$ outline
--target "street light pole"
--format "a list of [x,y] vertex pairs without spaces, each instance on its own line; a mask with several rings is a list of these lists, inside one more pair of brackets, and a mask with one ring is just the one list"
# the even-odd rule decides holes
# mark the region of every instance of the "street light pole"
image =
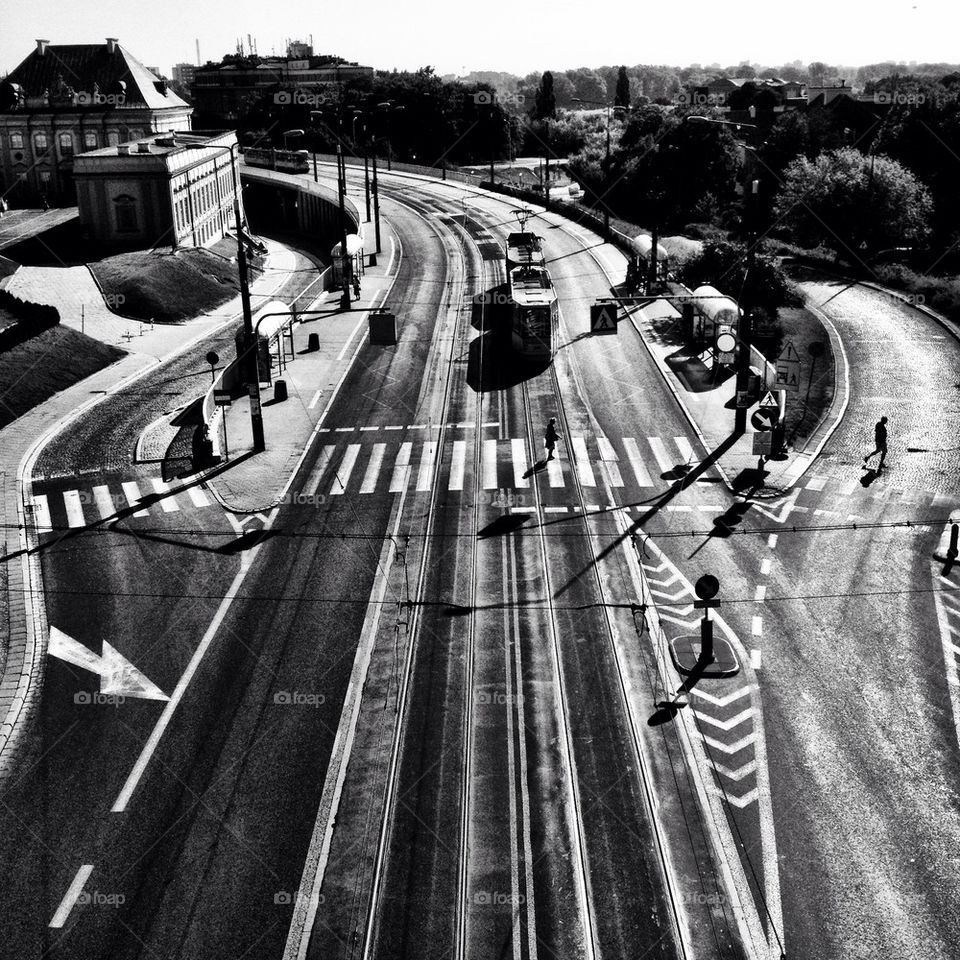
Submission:
[[342,291],[340,305],[341,309],[351,310],[350,278],[348,274],[349,262],[349,255],[347,250],[346,231],[345,196],[346,192],[345,171],[345,163],[341,145],[337,143],[337,167],[341,255]]
[[376,140],[374,139],[373,146],[374,148],[372,158],[372,183],[375,229],[375,253],[371,256],[370,265],[374,267],[377,263],[377,257],[381,252],[381,240],[380,217],[377,162]]

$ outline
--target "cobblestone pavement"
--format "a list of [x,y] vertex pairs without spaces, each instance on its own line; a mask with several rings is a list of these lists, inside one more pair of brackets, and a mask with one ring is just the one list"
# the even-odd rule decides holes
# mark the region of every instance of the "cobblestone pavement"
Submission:
[[[881,415],[888,416],[889,446],[885,476],[899,487],[947,494],[958,489],[957,476],[960,459],[960,344],[952,334],[931,317],[881,291],[839,280],[807,279],[800,286],[836,327],[846,348],[849,363],[850,401],[842,424],[819,457],[818,468],[824,473],[858,469],[874,445],[874,425]],[[911,447],[924,452],[910,452]]]

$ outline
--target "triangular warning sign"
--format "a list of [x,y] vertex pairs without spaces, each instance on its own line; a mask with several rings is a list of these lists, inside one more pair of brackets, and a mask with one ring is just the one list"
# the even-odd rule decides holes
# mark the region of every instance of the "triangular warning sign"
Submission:
[[759,407],[779,407],[779,401],[773,397],[772,393],[768,389],[759,402]]
[[610,305],[601,305],[596,310],[593,319],[593,330],[616,330],[615,306]]

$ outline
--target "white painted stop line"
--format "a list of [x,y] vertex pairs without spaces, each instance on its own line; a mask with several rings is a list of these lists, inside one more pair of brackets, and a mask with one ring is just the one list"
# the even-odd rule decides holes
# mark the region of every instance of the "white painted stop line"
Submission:
[[68,490],[63,493],[63,497],[67,515],[68,526],[72,528],[82,528],[85,524],[79,492],[75,490]]

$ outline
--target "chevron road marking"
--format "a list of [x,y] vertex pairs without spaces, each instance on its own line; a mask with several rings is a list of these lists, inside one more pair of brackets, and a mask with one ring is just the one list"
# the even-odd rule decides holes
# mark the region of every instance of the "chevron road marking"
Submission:
[[723,697],[717,697],[699,688],[699,686],[693,688],[692,693],[696,696],[701,698],[719,707],[725,707],[739,699],[750,694],[752,688],[749,686],[742,687],[728,695]]
[[735,781],[739,781],[751,774],[755,773],[757,764],[755,759],[751,759],[739,768],[733,769],[729,768],[718,762],[714,761],[713,766],[715,770],[726,778]]
[[733,795],[727,790],[714,789],[716,793],[724,798],[730,803],[740,809],[743,809],[758,800],[759,794],[758,790],[755,786],[747,793],[739,797]]
[[756,732],[752,732],[733,744],[727,744],[702,734],[702,739],[712,748],[720,751],[729,755],[733,755],[756,741]]
[[725,731],[729,731],[738,726],[753,716],[754,712],[753,708],[748,708],[735,716],[727,720],[720,720],[702,712],[697,710],[693,711],[700,720]]

